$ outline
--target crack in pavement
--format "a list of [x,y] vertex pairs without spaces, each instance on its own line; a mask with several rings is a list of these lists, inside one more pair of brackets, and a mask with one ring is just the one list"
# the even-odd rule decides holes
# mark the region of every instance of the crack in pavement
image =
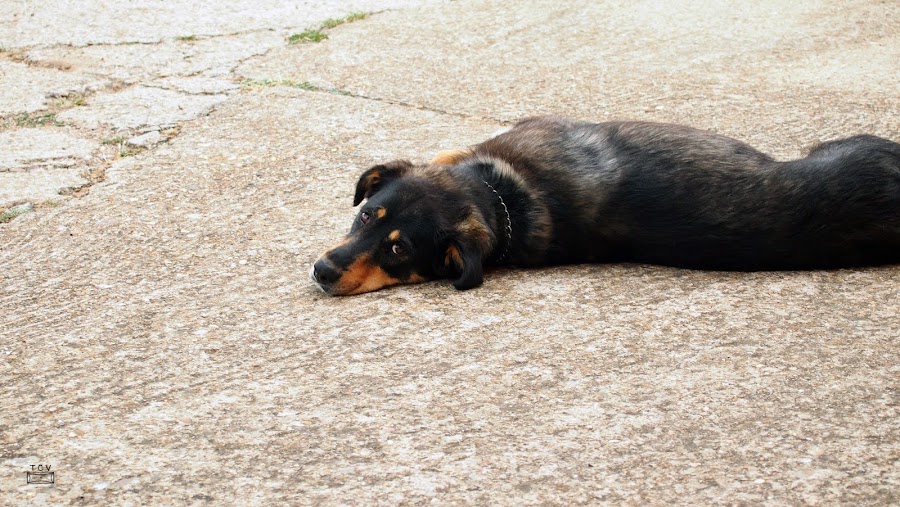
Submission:
[[[228,102],[233,92],[247,91],[247,80],[237,71],[243,64],[255,58],[263,58],[271,52],[283,46],[273,45],[263,50],[241,57],[228,66],[228,74],[221,79],[232,83],[237,87],[218,91],[192,91],[176,86],[162,84],[153,81],[165,79],[179,79],[188,80],[201,78],[208,69],[202,69],[186,74],[178,74],[163,76],[157,75],[138,81],[130,82],[117,78],[111,78],[95,70],[87,69],[83,73],[108,80],[102,86],[86,89],[82,92],[68,92],[55,95],[61,98],[75,97],[81,100],[140,87],[144,88],[162,90],[186,96],[226,96],[222,102],[211,106],[203,113],[167,126],[178,133],[166,137],[162,142],[149,146],[124,149],[124,141],[114,148],[103,148],[92,157],[87,169],[82,174],[87,183],[79,186],[60,189],[59,195],[69,197],[80,197],[86,195],[95,184],[106,181],[106,172],[118,158],[146,152],[151,152],[158,146],[170,141],[180,133],[185,122],[214,113],[217,109]],[[342,95],[356,99],[382,103],[465,119],[472,119],[504,125],[510,123],[501,119],[468,114],[436,108],[387,97],[376,97],[335,88],[331,89],[311,85],[292,87],[314,92]],[[109,146],[108,139],[112,136],[130,138],[142,129],[106,127],[85,130],[70,121],[62,122],[56,119],[57,114],[81,106],[73,101],[66,107],[51,106],[37,113],[52,116],[50,126],[40,124],[46,128],[63,128],[75,130],[85,137],[101,141],[101,145]],[[7,57],[34,67],[51,67],[64,72],[69,71],[43,61],[29,59],[26,54],[29,49],[22,49],[14,55],[6,54]],[[0,130],[30,126],[14,120],[22,115],[10,114],[0,118]],[[274,31],[266,29],[245,31],[240,34]],[[28,201],[19,199],[12,204],[17,204]],[[37,158],[28,163],[33,166]],[[277,82],[274,86],[283,86]],[[230,34],[221,37],[236,35]]]
[[[234,31],[225,33],[190,33],[186,35],[167,37],[151,40],[139,40],[115,42],[90,42],[83,44],[62,43],[29,45],[25,46],[8,46],[5,52],[0,51],[0,56],[4,53],[37,50],[66,49],[64,48],[77,49],[91,47],[121,47],[137,45],[158,45],[168,42],[175,42],[188,44],[194,41],[243,36],[269,32],[288,32],[308,29],[311,25],[298,25],[294,24],[275,27],[268,27]],[[399,9],[382,9],[375,11],[365,11],[366,18],[388,12],[394,12]],[[324,18],[323,20],[332,18]]]
[[339,93],[350,97],[374,101],[394,105],[446,115],[464,119],[468,119],[481,120],[487,122],[494,122],[503,125],[511,125],[514,121],[491,117],[467,114],[462,112],[450,111],[414,103],[404,101],[397,99],[375,97],[364,95],[342,90],[339,90]]

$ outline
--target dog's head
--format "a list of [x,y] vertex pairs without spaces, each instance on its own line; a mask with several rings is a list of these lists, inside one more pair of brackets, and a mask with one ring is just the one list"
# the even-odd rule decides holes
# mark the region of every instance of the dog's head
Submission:
[[369,168],[358,179],[354,199],[354,206],[366,201],[360,209],[346,238],[316,261],[310,272],[311,279],[326,293],[332,295],[354,295],[398,284],[415,283],[438,278],[455,278],[454,285],[458,290],[479,286],[483,281],[482,262],[496,238],[478,208],[466,197],[446,166],[432,165],[415,166],[407,161],[395,161]]

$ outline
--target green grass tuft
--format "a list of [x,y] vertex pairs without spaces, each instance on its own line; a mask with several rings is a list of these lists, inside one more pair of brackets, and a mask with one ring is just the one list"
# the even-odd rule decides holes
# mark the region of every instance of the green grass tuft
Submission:
[[175,40],[187,42],[194,41],[198,40],[198,37],[195,35],[190,35],[186,36],[177,36]]
[[0,215],[0,223],[6,223],[21,215],[30,212],[26,209],[19,209],[17,210],[8,210],[1,214]]
[[120,149],[117,154],[119,159],[120,158],[125,158],[130,157],[136,155],[142,151],[141,149],[130,149],[124,148],[126,149]]
[[290,80],[267,80],[247,80],[241,83],[241,86],[245,88],[264,88],[280,86],[284,86],[311,91],[319,91],[318,87],[305,81],[301,82]]
[[80,95],[72,95],[70,96],[62,97],[54,101],[54,104],[57,109],[68,109],[74,107],[84,106],[88,104],[87,103],[84,97]]
[[309,43],[320,42],[328,38],[328,36],[319,30],[308,30],[291,35],[288,39],[289,44],[294,44]]
[[341,18],[330,18],[325,20],[321,25],[321,29],[331,29],[343,24],[352,22],[364,19],[368,17],[370,13],[359,12],[355,12]]
[[125,137],[113,137],[115,138],[111,138],[103,139],[101,142],[102,145],[120,145],[124,143],[126,139]]
[[324,92],[338,95],[349,96],[353,95],[351,92],[335,88],[324,88],[305,81],[281,80],[267,80],[246,80],[241,83],[241,87],[246,90],[252,90],[279,86],[283,86],[310,91]]
[[362,12],[355,12],[340,18],[328,18],[317,28],[310,28],[302,32],[291,35],[287,40],[289,44],[316,43],[328,38],[327,34],[323,33],[323,30],[332,29],[343,24],[361,20],[366,18],[371,14]]
[[18,127],[35,127],[48,125],[59,126],[63,126],[64,124],[56,119],[56,113],[51,113],[46,112],[42,113],[25,113],[18,115],[13,118],[13,123]]

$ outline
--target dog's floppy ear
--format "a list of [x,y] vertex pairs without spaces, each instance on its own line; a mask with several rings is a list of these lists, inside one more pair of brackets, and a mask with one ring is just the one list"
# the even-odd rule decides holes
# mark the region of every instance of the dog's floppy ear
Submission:
[[357,182],[353,205],[357,206],[363,199],[367,199],[386,183],[401,176],[414,166],[409,160],[396,160],[383,164],[375,165],[367,170],[362,174]]
[[440,244],[438,252],[440,256],[436,259],[435,272],[440,276],[454,278],[453,284],[456,289],[463,290],[469,289],[479,286],[483,283],[483,259],[490,251],[494,242],[494,235],[488,227],[481,214],[474,208],[469,208],[462,222],[455,225]]
[[454,287],[459,290],[466,290],[480,286],[483,282],[483,266],[482,255],[479,248],[473,245],[451,241],[446,248],[444,258],[444,269],[450,273],[455,273],[457,277],[453,282]]

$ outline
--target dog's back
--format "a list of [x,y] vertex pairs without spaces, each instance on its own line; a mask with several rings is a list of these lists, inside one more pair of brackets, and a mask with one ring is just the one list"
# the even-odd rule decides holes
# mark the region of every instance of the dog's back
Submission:
[[504,159],[523,176],[533,194],[543,200],[553,223],[553,238],[539,263],[594,261],[634,261],[693,268],[736,270],[809,269],[900,262],[900,144],[872,136],[858,136],[819,145],[804,159],[781,163],[745,144],[723,136],[681,126],[636,122],[589,124],[554,118],[538,118],[524,121],[508,132],[475,147],[476,154]]

